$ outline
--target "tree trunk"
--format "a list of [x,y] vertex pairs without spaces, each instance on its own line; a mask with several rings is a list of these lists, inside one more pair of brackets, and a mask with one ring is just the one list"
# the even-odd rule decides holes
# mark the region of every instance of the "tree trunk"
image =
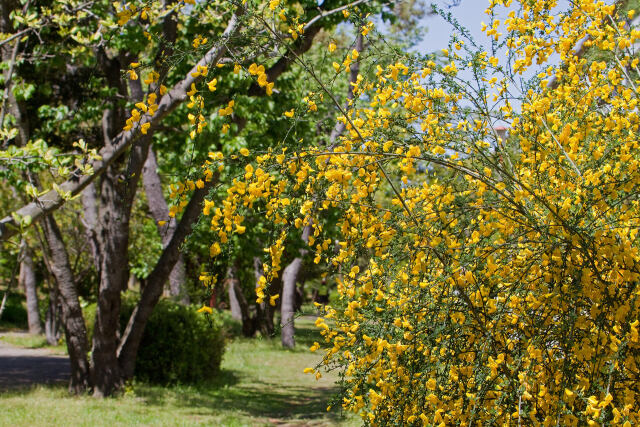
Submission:
[[122,377],[116,354],[118,343],[121,292],[126,286],[129,274],[128,267],[128,255],[130,204],[124,199],[121,187],[118,183],[119,175],[114,169],[103,174],[101,185],[97,232],[99,252],[99,284],[96,315],[93,338],[92,357],[94,396],[99,397],[109,396],[123,385]]
[[249,309],[249,305],[245,297],[237,277],[237,268],[234,266],[230,266],[227,275],[227,285],[233,316],[233,304],[237,306],[239,317],[242,323],[242,329],[244,337],[252,337],[255,333],[256,327],[255,327],[257,319],[252,318]]
[[63,321],[71,368],[71,376],[69,388],[70,392],[78,394],[86,391],[89,386],[89,365],[87,359],[87,346],[86,329],[68,256],[60,231],[53,217],[49,215],[43,218],[43,226],[50,253],[52,273],[56,281],[61,299]]
[[234,267],[229,267],[227,274],[226,282],[226,286],[229,299],[229,304],[232,318],[239,321],[243,321],[242,315],[242,311],[241,307],[235,287],[235,283],[237,282],[237,278],[235,276],[235,271],[232,271]]
[[[294,332],[295,334],[294,320],[296,293],[296,283],[301,270],[304,256],[307,252],[307,249],[300,249],[300,256],[295,258],[284,270],[282,276],[283,287],[282,291],[281,320],[281,324],[282,330],[281,334],[282,346],[292,349],[295,345]],[[311,231],[311,224],[307,224],[304,229],[302,235],[302,240],[307,244]]]
[[59,308],[58,297],[56,287],[52,285],[50,291],[49,302],[45,318],[45,337],[49,345],[54,346],[58,344],[60,336],[59,335]]
[[[262,303],[258,304],[257,311],[257,327],[260,331],[263,337],[273,337],[275,333],[275,329],[273,319],[275,308],[268,303],[263,301]],[[254,262],[254,272],[256,287],[258,287],[259,280],[264,275],[263,264],[259,257],[254,257],[253,264]]]
[[25,240],[23,238],[20,245],[21,247],[21,257],[19,279],[20,286],[24,287],[26,299],[27,312],[29,331],[30,334],[42,334],[43,331],[40,319],[38,303],[36,278],[33,260],[32,253]]
[[[156,156],[152,147],[150,147],[147,159],[143,168],[143,183],[150,211],[156,223],[158,231],[162,239],[164,249],[169,242],[177,225],[177,221],[173,218],[169,218],[169,209],[162,190],[162,184],[157,169],[158,169]],[[185,288],[186,278],[185,262],[182,253],[180,253],[177,261],[169,276],[169,294],[185,305],[189,304],[189,298]],[[160,221],[164,221],[165,225],[160,225]]]

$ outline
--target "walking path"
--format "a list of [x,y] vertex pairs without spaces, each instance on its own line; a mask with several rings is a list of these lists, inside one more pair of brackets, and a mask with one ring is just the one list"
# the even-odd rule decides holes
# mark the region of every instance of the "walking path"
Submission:
[[12,346],[0,340],[0,391],[15,388],[26,387],[38,384],[44,384],[63,383],[69,381],[70,371],[70,367],[68,357],[56,355],[45,349],[28,349]]

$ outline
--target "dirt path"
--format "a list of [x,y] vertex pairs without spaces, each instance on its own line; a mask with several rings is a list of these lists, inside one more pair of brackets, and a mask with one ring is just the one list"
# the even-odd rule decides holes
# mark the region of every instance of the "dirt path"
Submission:
[[42,349],[28,349],[16,347],[8,344],[0,340],[0,391],[13,388],[26,387],[38,384],[66,383],[69,379],[70,373],[70,369],[68,357],[55,355],[48,350]]

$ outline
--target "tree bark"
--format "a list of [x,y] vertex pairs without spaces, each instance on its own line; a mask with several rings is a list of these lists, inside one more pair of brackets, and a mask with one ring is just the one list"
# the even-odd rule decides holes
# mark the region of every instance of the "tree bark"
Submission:
[[71,367],[71,376],[69,388],[70,392],[78,394],[85,392],[89,386],[90,371],[87,359],[87,344],[86,329],[71,268],[60,230],[52,215],[43,218],[43,226],[50,253],[52,273],[56,281],[61,299],[63,323]]
[[22,239],[20,244],[21,248],[21,257],[19,279],[20,285],[24,288],[26,299],[27,312],[29,331],[30,334],[42,334],[43,331],[40,319],[38,303],[36,275],[31,251],[24,239]]
[[54,346],[58,344],[60,336],[59,335],[59,312],[58,293],[56,287],[52,284],[49,294],[49,301],[45,319],[45,337],[48,344]]
[[252,337],[255,333],[255,329],[256,319],[251,317],[249,309],[249,305],[245,297],[237,277],[237,269],[234,265],[229,267],[227,275],[227,286],[233,317],[233,308],[235,303],[237,312],[242,323],[242,329],[244,337]]
[[[153,147],[150,147],[147,159],[143,168],[143,183],[150,211],[156,223],[158,231],[162,239],[164,249],[171,239],[177,225],[177,221],[173,218],[169,218],[169,208],[163,194],[161,181],[158,172],[157,160]],[[189,304],[189,297],[184,287],[186,282],[186,275],[185,262],[182,253],[180,253],[177,261],[169,276],[169,294],[180,302],[185,305]],[[163,225],[160,225],[160,221],[167,222]]]
[[[294,336],[295,332],[294,320],[296,293],[296,284],[302,267],[303,259],[308,250],[303,248],[299,252],[299,257],[297,257],[284,269],[282,277],[283,284],[281,312],[281,324],[282,330],[281,335],[282,345],[288,348],[292,348],[296,345]],[[302,238],[305,244],[308,243],[311,230],[311,224],[307,224],[303,229]]]
[[236,292],[235,285],[237,281],[235,269],[233,266],[230,266],[227,271],[226,286],[229,299],[229,303],[231,314],[233,319],[240,321],[244,320],[243,319],[241,306]]
[[[275,313],[274,307],[267,302],[264,301],[257,306],[257,327],[260,331],[263,337],[272,337],[275,333],[275,329],[273,321],[274,311]],[[264,275],[263,264],[259,257],[254,257],[253,261],[254,267],[254,274],[256,286],[257,288],[260,278]]]
[[125,289],[129,274],[128,267],[128,255],[130,204],[123,200],[121,187],[118,183],[118,173],[114,170],[103,173],[100,193],[99,220],[96,232],[99,250],[99,285],[92,351],[92,357],[94,396],[101,397],[110,395],[123,385],[122,377],[116,354],[118,344],[119,320],[121,301],[121,291]]

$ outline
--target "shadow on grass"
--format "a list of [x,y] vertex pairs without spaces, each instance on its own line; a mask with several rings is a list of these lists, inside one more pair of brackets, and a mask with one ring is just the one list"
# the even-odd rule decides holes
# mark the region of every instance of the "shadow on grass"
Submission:
[[313,345],[315,342],[322,343],[324,342],[324,337],[320,334],[321,329],[315,326],[315,322],[319,315],[306,313],[298,316],[295,320],[295,333],[296,349],[300,349],[304,351],[308,351],[309,347]]
[[164,406],[167,402],[167,398],[173,400],[172,405],[187,407],[194,411],[194,415],[215,415],[221,412],[231,412],[251,417],[260,417],[288,420],[314,420],[325,419],[329,421],[336,421],[342,418],[338,413],[327,413],[326,409],[327,403],[337,389],[327,387],[323,388],[315,388],[300,386],[289,386],[261,381],[254,378],[245,377],[242,381],[237,372],[226,370],[221,371],[222,377],[214,384],[189,387],[176,387],[167,389],[142,387],[136,388],[135,394],[144,404],[152,406]]

